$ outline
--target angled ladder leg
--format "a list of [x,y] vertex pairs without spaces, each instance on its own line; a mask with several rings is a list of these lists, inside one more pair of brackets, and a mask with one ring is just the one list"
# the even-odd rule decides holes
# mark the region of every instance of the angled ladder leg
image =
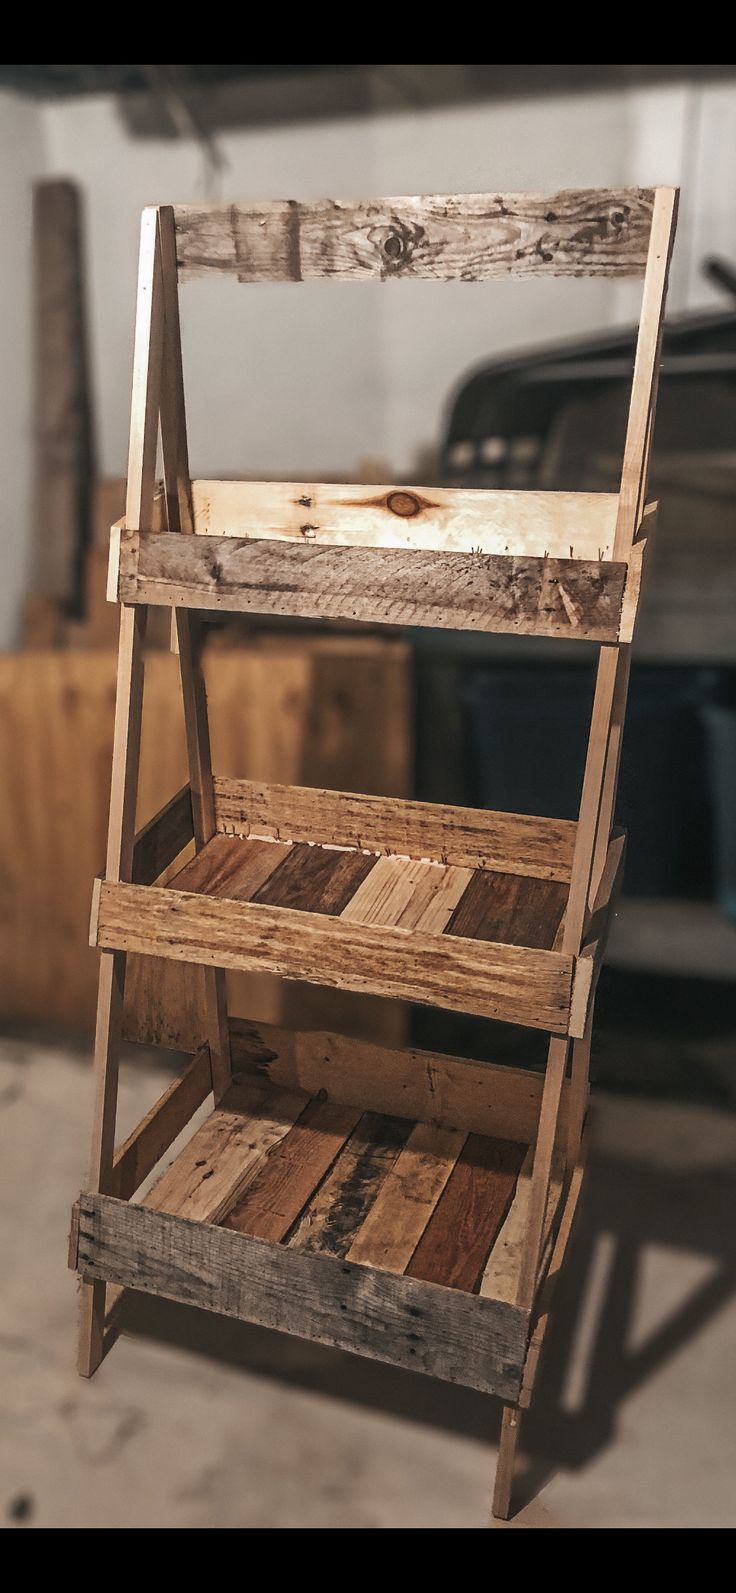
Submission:
[[518,1406],[508,1404],[503,1407],[502,1423],[492,1505],[492,1514],[497,1519],[508,1520],[511,1513],[512,1492],[515,1460],[519,1436],[522,1413]]
[[[147,610],[124,607],[121,614],[117,695],[110,816],[106,873],[108,879],[130,878],[132,858],[143,688],[142,648]],[[108,1193],[113,1164],[126,953],[102,951],[100,961],[94,1062],[95,1082],[95,1106],[87,1189],[93,1192]],[[103,1357],[106,1295],[106,1284],[81,1282],[78,1369],[83,1376],[92,1376]]]
[[[562,948],[576,957],[580,954],[586,920],[605,863],[613,820],[630,665],[629,645],[601,647]],[[638,532],[644,510],[658,380],[666,287],[676,219],[677,197],[675,190],[658,190],[653,214],[613,552],[614,558],[626,557]],[[551,1037],[533,1168],[528,1227],[519,1283],[518,1303],[530,1311],[534,1303],[542,1253],[545,1212],[570,1041],[560,1037]],[[588,1096],[588,1078],[592,1020],[592,1003],[583,1038],[573,1043],[566,1154],[566,1184],[575,1172]],[[510,1509],[512,1470],[518,1435],[518,1410],[506,1405],[504,1412],[493,1513],[505,1517]]]
[[[141,231],[126,509],[126,524],[148,529],[152,527],[160,400],[163,323],[155,209],[144,212]],[[148,609],[123,605],[121,610],[106,878],[113,881],[131,880],[143,701],[143,647]],[[112,1172],[126,959],[125,952],[101,952],[94,1066],[96,1099],[88,1183],[89,1191],[107,1193]],[[104,1354],[105,1284],[82,1282],[78,1365],[82,1375],[92,1376]]]
[[[164,348],[161,399],[161,437],[168,531],[192,534],[193,524],[186,430],[178,296],[174,216],[171,207],[162,207],[158,213],[158,233],[164,327]],[[198,851],[215,834],[216,826],[207,703],[201,662],[200,629],[196,614],[184,609],[175,610],[175,626],[185,722],[195,842]],[[219,1101],[231,1083],[231,1060],[224,970],[215,968],[201,968],[205,999],[203,1037],[209,1042],[214,1101]]]

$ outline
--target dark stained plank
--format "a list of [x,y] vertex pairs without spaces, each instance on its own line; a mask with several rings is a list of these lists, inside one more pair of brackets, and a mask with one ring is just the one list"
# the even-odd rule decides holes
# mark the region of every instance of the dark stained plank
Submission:
[[119,596],[122,601],[174,605],[178,607],[405,625],[615,642],[618,637],[627,566],[624,562],[558,558],[377,546],[322,546],[303,541],[199,536],[177,539],[126,531],[121,537]]
[[351,899],[355,891],[374,866],[377,857],[358,852],[298,843],[292,846],[280,865],[253,897],[254,902],[274,907],[282,907],[338,916]]
[[337,1157],[361,1117],[361,1109],[314,1098],[307,1106],[291,1130],[267,1155],[253,1182],[226,1216],[222,1225],[242,1233],[276,1242],[281,1241],[297,1219]]
[[171,889],[247,901],[289,854],[289,845],[272,841],[255,839],[244,841],[239,838],[217,834],[170,882]]
[[469,1136],[406,1271],[407,1276],[471,1292],[478,1288],[488,1257],[512,1199],[527,1148],[516,1142],[482,1137],[474,1134]]
[[408,1120],[371,1112],[365,1112],[331,1172],[299,1220],[288,1242],[294,1248],[340,1257],[346,1255],[361,1224],[408,1139],[414,1125]]
[[140,885],[154,883],[193,838],[191,791],[188,783],[162,808],[136,836],[133,849],[132,880]]
[[315,277],[354,279],[427,278],[437,280],[480,280],[511,275],[643,275],[652,220],[654,190],[626,188],[532,193],[408,196],[352,202],[329,199],[306,203],[289,200],[210,208],[174,206],[179,277],[183,280],[211,271],[232,275],[240,281],[299,281]]
[[545,950],[552,950],[568,896],[568,885],[559,882],[523,876],[477,871],[466,888],[449,921],[445,933],[503,944],[510,944]]
[[513,1400],[518,1396],[529,1328],[529,1314],[505,1303],[457,1293],[327,1256],[314,1255],[101,1196],[80,1196],[76,1262],[84,1278],[98,1278],[357,1353]]

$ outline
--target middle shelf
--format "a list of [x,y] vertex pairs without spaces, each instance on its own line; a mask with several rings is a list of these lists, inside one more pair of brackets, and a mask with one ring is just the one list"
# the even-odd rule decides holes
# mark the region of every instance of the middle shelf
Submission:
[[[421,804],[377,799],[217,780],[215,787],[219,832],[164,885],[100,882],[93,912],[93,942],[103,949],[132,951],[212,966],[253,969],[316,983],[389,996],[572,1035],[581,1034],[606,930],[600,914],[592,942],[578,958],[560,949],[569,885],[569,858],[575,825],[521,816],[429,808]],[[156,858],[146,878],[161,870],[161,855],[148,834],[144,844]],[[162,814],[162,827],[182,805],[181,795]],[[186,844],[178,830],[169,857]],[[614,863],[623,843],[612,841]]]

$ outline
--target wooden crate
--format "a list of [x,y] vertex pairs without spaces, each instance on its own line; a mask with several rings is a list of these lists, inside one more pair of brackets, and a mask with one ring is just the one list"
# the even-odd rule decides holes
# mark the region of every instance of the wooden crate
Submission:
[[[92,881],[103,865],[110,784],[117,659],[111,651],[65,649],[0,655],[0,758],[5,774],[0,790],[3,832],[7,838],[0,879],[0,1019],[41,1021],[75,1030],[93,1027],[99,955],[88,945]],[[211,649],[205,665],[217,766],[234,777],[336,784],[398,796],[408,793],[411,761],[409,647],[401,640],[368,637],[259,637],[234,649]],[[137,821],[144,825],[188,775],[177,660],[167,651],[149,653],[146,664],[146,707]],[[272,1020],[328,1023],[399,1039],[404,1021],[396,1005],[336,994],[326,1006],[311,989],[304,990],[267,975],[233,975],[232,1012]],[[128,1037],[189,1049],[197,1043],[201,977],[198,970],[132,958],[125,1014]]]

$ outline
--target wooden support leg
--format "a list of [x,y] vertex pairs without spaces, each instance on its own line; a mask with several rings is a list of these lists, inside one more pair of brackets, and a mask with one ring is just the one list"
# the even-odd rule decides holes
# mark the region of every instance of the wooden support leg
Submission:
[[528,1310],[533,1306],[544,1239],[544,1228],[552,1166],[557,1138],[559,1114],[570,1042],[566,1038],[553,1036],[550,1040],[546,1074],[539,1119],[533,1166],[526,1236],[518,1286],[517,1304]]
[[[105,1192],[112,1169],[118,1087],[119,1059],[126,957],[122,952],[102,952],[100,963],[95,1048],[95,1108],[87,1187],[90,1191]],[[103,1359],[106,1298],[106,1286],[101,1282],[81,1283],[78,1353],[78,1369],[81,1375],[90,1377]]]
[[[158,213],[158,237],[157,254],[163,316],[163,340],[164,356],[161,387],[160,424],[168,532],[190,535],[193,531],[179,315],[174,217],[170,207],[162,207]],[[207,704],[201,661],[200,629],[196,615],[184,610],[177,610],[174,618],[185,721],[195,839],[197,851],[213,836],[216,826]],[[214,1101],[219,1102],[231,1082],[231,1065],[224,970],[209,968],[202,970],[205,995],[202,1036],[209,1042]]]
[[501,1433],[492,1505],[492,1514],[497,1519],[508,1520],[511,1513],[512,1493],[514,1466],[521,1422],[521,1411],[516,1405],[505,1405],[503,1411]]
[[568,1173],[576,1166],[589,1100],[589,1069],[592,1028],[592,1010],[589,1015],[584,1037],[573,1042],[570,1085],[568,1096],[567,1149],[566,1158]]

